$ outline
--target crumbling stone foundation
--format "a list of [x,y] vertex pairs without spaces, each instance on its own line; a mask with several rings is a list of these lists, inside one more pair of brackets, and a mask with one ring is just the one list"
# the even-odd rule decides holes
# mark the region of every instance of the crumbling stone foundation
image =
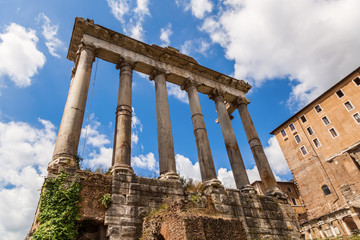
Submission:
[[[208,187],[197,192],[184,192],[180,181],[168,181],[146,178],[126,173],[113,176],[70,169],[66,172],[76,175],[82,186],[80,208],[80,240],[103,240],[108,239],[112,240],[161,239],[153,236],[162,237],[167,240],[178,239],[221,239],[225,238],[231,239],[300,239],[299,228],[294,213],[286,198],[279,196],[259,196],[253,191],[246,193],[238,190]],[[163,209],[168,212],[166,218],[162,218],[151,235],[146,235],[152,227],[153,223],[149,224],[148,216],[156,216]],[[112,203],[107,210],[101,203],[101,197],[108,192],[112,195]],[[29,240],[38,226],[36,214],[34,223],[27,238]]]

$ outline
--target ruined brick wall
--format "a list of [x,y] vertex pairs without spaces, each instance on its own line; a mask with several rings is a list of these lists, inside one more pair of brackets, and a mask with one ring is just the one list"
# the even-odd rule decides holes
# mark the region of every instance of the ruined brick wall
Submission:
[[[157,226],[154,231],[161,232],[166,236],[165,240],[176,239],[253,239],[269,238],[276,239],[288,239],[300,237],[297,222],[293,211],[286,198],[281,197],[259,196],[255,192],[245,193],[235,189],[211,188],[194,193],[185,193],[180,182],[168,181],[138,177],[130,174],[120,174],[111,176],[70,169],[70,173],[77,177],[83,187],[81,191],[80,213],[81,217],[79,230],[80,234],[79,240],[135,240],[140,238],[148,229],[143,227],[143,219],[154,211],[167,205],[181,201],[191,203],[191,214],[172,215],[159,223],[164,225]],[[101,203],[101,198],[107,193],[111,193],[112,203],[107,210]],[[158,238],[148,238],[156,240]]]
[[200,239],[209,240],[215,240],[224,239],[239,240],[246,239],[246,234],[243,226],[241,222],[237,219],[229,219],[213,216],[204,216],[197,214],[173,214],[166,217],[165,221],[161,225],[161,233],[163,237],[167,240],[176,240],[180,239],[187,240],[202,240]]
[[[105,239],[105,234],[104,221],[106,208],[101,203],[102,196],[107,193],[111,194],[111,188],[112,176],[84,171],[78,170],[74,168],[67,168],[62,169],[71,176],[69,182],[76,180],[80,182],[82,188],[80,194],[80,201],[79,205],[80,209],[80,223],[79,225],[80,239],[87,240],[94,240]],[[33,224],[26,239],[29,239],[36,230],[39,225],[38,219],[39,215],[39,209],[37,209]],[[59,173],[59,169],[49,172],[49,177],[55,177]]]
[[79,205],[80,205],[80,209],[81,221],[90,220],[102,223],[104,222],[106,207],[100,202],[105,194],[111,194],[111,190],[112,176],[108,175],[83,171],[78,171],[78,176],[80,180],[82,187],[80,194],[81,201]]
[[[244,193],[237,190],[229,189],[209,189],[202,193],[188,193],[185,203],[185,207],[181,207],[179,211],[174,211],[171,206],[168,214],[166,212],[160,212],[158,216],[146,218],[143,229],[146,234],[142,236],[144,240],[156,240],[160,232],[166,240],[175,239],[196,239],[200,240],[211,239],[221,239],[225,238],[230,239],[300,239],[299,227],[293,211],[286,198],[279,197],[261,196],[251,193]],[[234,235],[227,233],[221,231],[231,231]],[[177,238],[172,238],[172,234],[175,234]]]

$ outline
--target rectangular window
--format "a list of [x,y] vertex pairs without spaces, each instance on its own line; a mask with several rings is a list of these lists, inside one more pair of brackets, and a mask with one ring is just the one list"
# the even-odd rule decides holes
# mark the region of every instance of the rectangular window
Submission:
[[342,98],[344,96],[344,92],[343,94],[342,90],[338,90],[336,93],[336,95],[340,98]]
[[291,198],[293,205],[297,205],[296,199],[293,197]]
[[324,116],[322,119],[322,120],[326,126],[327,125],[331,123],[330,122],[328,118],[326,117],[328,116]]
[[350,101],[348,101],[344,103],[345,106],[348,111],[352,110],[353,108],[353,107]]
[[318,139],[316,137],[314,140],[313,138],[313,142],[316,148],[320,147],[321,145]]
[[314,132],[310,126],[307,128],[307,131],[309,135],[313,135],[314,133]]
[[281,130],[281,133],[284,138],[286,135],[286,134],[285,130]]
[[300,149],[303,155],[306,155],[308,153],[305,147],[306,146],[302,146]]
[[357,113],[353,115],[354,118],[357,123],[360,124],[360,114],[358,113]]
[[292,122],[289,126],[290,130],[293,131],[295,130],[295,127]]
[[358,77],[353,80],[356,86],[359,86],[360,84],[360,77]]
[[317,113],[320,113],[322,110],[323,109],[319,106],[321,105],[316,105],[314,108]]
[[329,131],[333,138],[337,137],[338,135],[335,129],[333,128],[332,127]]
[[300,143],[301,141],[301,140],[299,136],[300,135],[296,135],[294,136],[297,143]]
[[304,123],[307,121],[307,120],[305,116],[305,115],[301,116],[300,118],[303,124]]

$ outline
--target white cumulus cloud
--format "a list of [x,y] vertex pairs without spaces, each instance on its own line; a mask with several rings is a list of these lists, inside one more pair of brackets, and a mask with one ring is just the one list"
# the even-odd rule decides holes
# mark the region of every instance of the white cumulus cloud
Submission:
[[135,1],[129,0],[107,0],[108,5],[110,8],[113,15],[116,19],[120,21],[123,30],[125,34],[129,35],[134,38],[140,40],[144,40],[144,31],[142,25],[144,21],[146,16],[150,16],[149,6],[149,0],[139,0]]
[[229,171],[225,168],[221,168],[219,169],[218,170],[218,181],[219,179],[222,183],[224,187],[229,188],[236,188],[236,186],[232,170],[229,170]]
[[48,16],[47,17],[44,13],[40,13],[37,17],[36,20],[38,23],[42,22],[42,34],[46,41],[46,45],[51,55],[55,57],[60,58],[60,56],[56,51],[60,48],[64,50],[63,42],[56,36],[58,32],[58,25],[55,25],[51,24],[51,21]]
[[47,175],[47,165],[51,158],[56,138],[55,128],[50,121],[38,119],[42,126],[37,128],[23,122],[0,122],[0,212],[0,234],[4,240],[9,240],[24,239],[30,229],[35,213],[40,194],[39,190],[42,185],[44,180],[43,176]]
[[358,11],[360,7],[360,0],[344,0],[340,1],[330,0],[295,0],[291,1],[283,0],[266,1],[258,0],[244,0],[240,1],[228,0],[220,3],[220,9],[216,15],[209,16],[204,19],[201,29],[209,34],[213,42],[220,44],[224,49],[228,59],[235,60],[234,71],[235,77],[247,80],[256,86],[260,86],[263,82],[278,78],[288,78],[292,87],[288,103],[290,107],[299,108],[340,80],[359,65],[358,60],[358,54],[360,50],[360,15]]
[[190,3],[192,14],[196,17],[201,19],[206,15],[204,14],[208,12],[210,13],[212,11],[213,5],[210,0],[191,0]]
[[276,174],[281,175],[285,175],[290,173],[290,170],[286,161],[279,145],[275,136],[272,136],[268,141],[268,146],[265,147],[264,150],[272,169]]
[[180,176],[181,176],[187,179],[192,178],[192,179],[201,181],[201,176],[199,164],[197,161],[194,165],[190,160],[190,159],[180,154],[176,154],[175,158],[176,162],[176,168]]
[[146,155],[141,155],[135,156],[131,158],[132,164],[132,166],[137,167],[142,169],[146,169],[150,171],[157,171],[157,162],[152,152],[151,152]]
[[31,79],[45,63],[46,58],[42,52],[38,50],[36,45],[38,41],[35,31],[31,29],[27,29],[22,26],[15,23],[12,23],[5,27],[5,31],[0,34],[0,81],[4,76],[8,76],[10,80],[14,82],[17,87],[26,87],[31,85]]
[[169,46],[170,44],[170,37],[173,33],[172,28],[172,26],[170,22],[166,27],[160,29],[160,40],[164,42],[162,45],[164,47]]

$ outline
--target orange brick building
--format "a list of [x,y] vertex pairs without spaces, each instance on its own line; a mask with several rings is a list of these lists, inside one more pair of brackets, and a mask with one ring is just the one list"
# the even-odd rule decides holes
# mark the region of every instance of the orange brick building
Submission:
[[[282,182],[278,181],[277,184],[281,191],[285,193],[288,197],[289,202],[291,206],[295,213],[297,219],[299,223],[303,223],[308,220],[307,219],[307,215],[305,207],[302,199],[294,182],[292,180],[288,182]],[[259,195],[265,195],[265,191],[264,186],[261,181],[256,181],[251,184]]]
[[301,225],[303,233],[307,239],[323,238],[349,235],[360,229],[360,147],[360,67],[359,67],[309,104],[303,108],[270,133],[275,135],[284,154],[308,213],[308,221]]

